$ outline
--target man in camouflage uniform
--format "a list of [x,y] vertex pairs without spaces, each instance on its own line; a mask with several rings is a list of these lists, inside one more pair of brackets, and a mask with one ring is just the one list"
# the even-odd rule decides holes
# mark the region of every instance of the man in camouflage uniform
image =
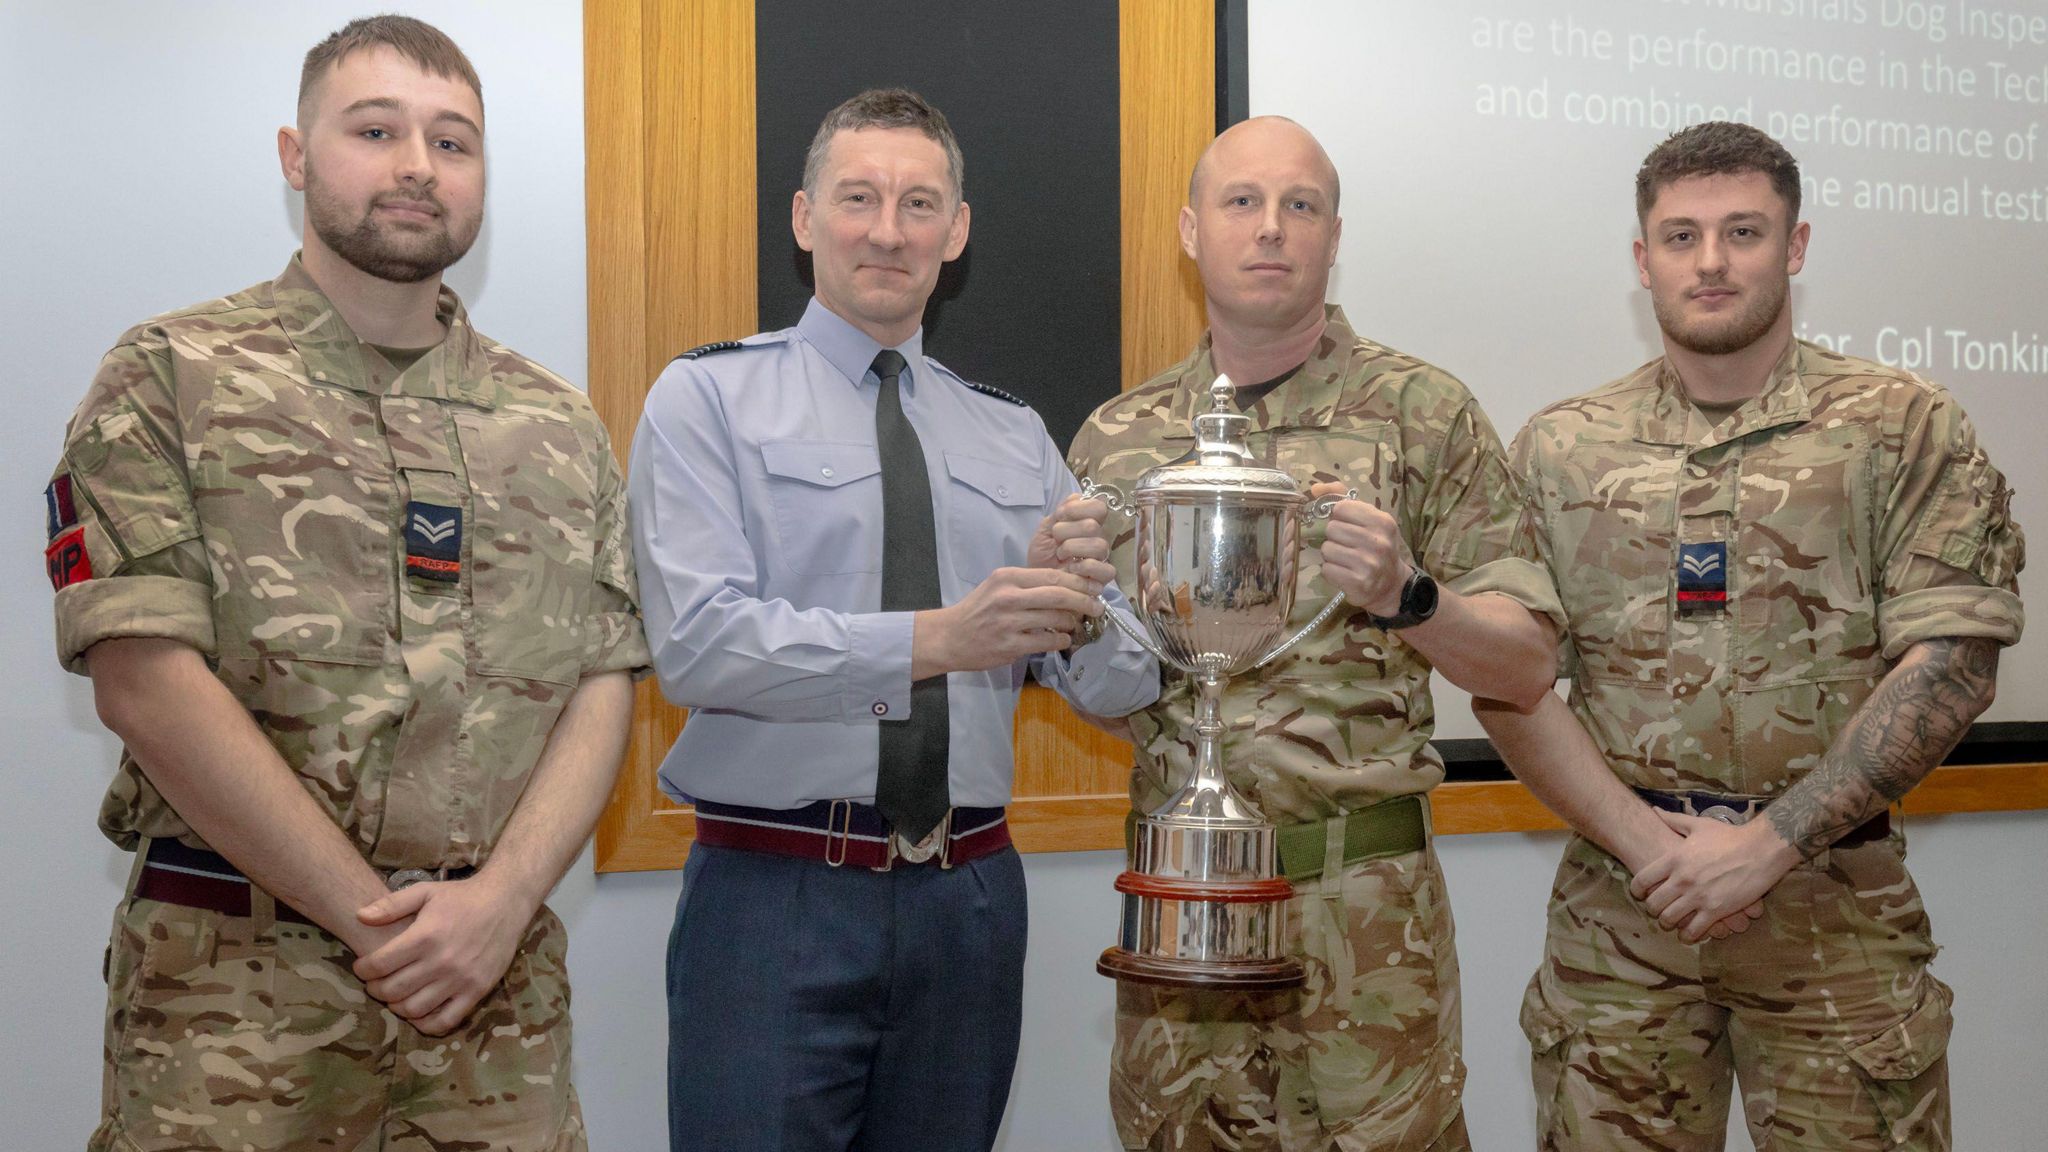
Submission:
[[1887,809],[1939,763],[1991,699],[1999,646],[2018,639],[2023,615],[2013,587],[2024,549],[2007,488],[1951,394],[1914,376],[1793,340],[1788,288],[1808,249],[1796,162],[1772,139],[1749,126],[1714,122],[1677,133],[1650,154],[1637,178],[1639,277],[1650,292],[1667,354],[1613,383],[1540,412],[1515,442],[1538,540],[1567,610],[1571,703],[1548,695],[1526,714],[1484,705],[1480,715],[1515,770],[1580,832],[1566,849],[1551,902],[1546,956],[1526,995],[1521,1021],[1531,1041],[1542,1147],[1564,1151],[1721,1149],[1733,1074],[1756,1146],[1776,1150],[1947,1149],[1949,990],[1927,970],[1936,949]]
[[482,223],[483,167],[480,85],[461,51],[436,29],[397,16],[353,22],[307,55],[297,125],[279,133],[285,177],[307,194],[303,249],[276,280],[141,324],[109,351],[71,426],[48,497],[58,650],[65,668],[92,676],[99,714],[126,745],[100,826],[139,858],[109,946],[104,1113],[92,1149],[582,1149],[585,1138],[572,1084],[563,925],[541,903],[584,841],[615,775],[630,709],[629,673],[647,663],[633,602],[619,471],[589,402],[554,375],[477,333],[439,273],[467,250]]
[[[1469,1148],[1460,1099],[1464,1076],[1452,922],[1443,877],[1428,841],[1427,793],[1445,774],[1432,747],[1431,668],[1471,691],[1528,702],[1549,689],[1555,595],[1535,565],[1514,555],[1521,503],[1497,437],[1462,384],[1434,367],[1360,337],[1324,296],[1339,234],[1337,173],[1315,139],[1293,122],[1269,116],[1237,125],[1217,138],[1196,168],[1180,223],[1183,246],[1201,271],[1211,328],[1187,359],[1095,412],[1069,454],[1075,474],[1128,491],[1142,471],[1182,455],[1219,371],[1237,381],[1254,451],[1319,492],[1354,490],[1327,522],[1306,528],[1292,629],[1306,622],[1337,591],[1354,607],[1260,673],[1232,679],[1225,692],[1225,763],[1232,782],[1281,828],[1281,867],[1295,884],[1285,945],[1308,966],[1306,987],[1282,993],[1200,992],[1121,983],[1110,1099],[1121,1142],[1128,1148],[1424,1151]],[[1157,705],[1132,715],[1134,809],[1156,809],[1193,768],[1193,685],[1184,677],[1167,684]],[[1124,588],[1134,588],[1134,529],[1124,526],[1112,551]],[[1433,578],[1445,583],[1429,612]]]

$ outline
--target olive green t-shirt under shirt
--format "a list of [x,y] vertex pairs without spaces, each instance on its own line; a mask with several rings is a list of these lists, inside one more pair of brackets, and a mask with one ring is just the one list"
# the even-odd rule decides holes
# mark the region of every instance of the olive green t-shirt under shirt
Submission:
[[1249,386],[1242,386],[1235,389],[1234,397],[1240,411],[1247,411],[1267,395],[1293,377],[1303,365],[1296,366],[1269,380]]
[[1701,401],[1688,394],[1686,396],[1687,402],[1705,418],[1709,425],[1717,426],[1731,414],[1748,402],[1747,398],[1726,402],[1718,402],[1710,403]]
[[367,347],[371,348],[384,358],[398,374],[403,374],[419,359],[439,345],[433,345],[417,348],[398,348],[366,343]]

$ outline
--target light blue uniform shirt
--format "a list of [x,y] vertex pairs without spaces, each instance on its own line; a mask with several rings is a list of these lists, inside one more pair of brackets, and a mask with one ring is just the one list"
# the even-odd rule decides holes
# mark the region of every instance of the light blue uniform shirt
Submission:
[[[671,702],[694,710],[660,770],[663,791],[676,798],[786,809],[828,798],[872,802],[877,778],[878,720],[909,715],[913,613],[881,613],[882,489],[873,422],[879,383],[869,367],[882,346],[813,299],[798,327],[749,337],[740,347],[675,361],[658,377],[647,399],[631,452],[629,506],[645,624],[662,690]],[[1030,408],[976,390],[922,353],[922,330],[898,348],[911,368],[899,384],[903,409],[924,447],[933,496],[942,600],[955,604],[998,567],[1021,566],[1038,523],[1078,487],[1038,416]],[[1027,668],[1081,710],[1117,717],[1154,702],[1160,686],[1156,662],[1116,629],[1105,626],[1103,638],[1076,650],[949,676],[950,796],[956,806],[994,807],[1008,803],[1013,775],[1013,715]],[[1112,605],[1124,604],[1113,583],[1107,589]]]

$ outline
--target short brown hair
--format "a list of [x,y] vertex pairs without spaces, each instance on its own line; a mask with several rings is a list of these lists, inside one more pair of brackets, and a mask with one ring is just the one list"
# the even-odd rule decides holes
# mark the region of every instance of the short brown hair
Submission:
[[1801,185],[1797,161],[1772,137],[1753,126],[1725,121],[1711,121],[1677,131],[1650,152],[1636,175],[1636,203],[1640,225],[1646,217],[1663,187],[1689,177],[1756,172],[1766,175],[1789,208],[1789,221],[1797,222],[1801,200]]
[[417,19],[400,15],[386,14],[355,19],[314,46],[304,57],[297,103],[302,117],[316,84],[351,52],[386,46],[430,74],[468,84],[482,105],[481,83],[470,61],[453,40],[437,28]]
[[802,187],[813,196],[832,138],[840,131],[874,128],[913,128],[941,146],[946,158],[956,204],[964,198],[964,163],[958,142],[945,116],[917,93],[904,89],[868,89],[842,103],[825,116],[807,152]]

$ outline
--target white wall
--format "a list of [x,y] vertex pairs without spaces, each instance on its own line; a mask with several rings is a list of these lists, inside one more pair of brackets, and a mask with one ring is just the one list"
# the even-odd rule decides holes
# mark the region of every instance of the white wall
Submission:
[[[79,1147],[97,1115],[102,1004],[99,960],[127,864],[94,830],[95,811],[117,749],[95,722],[87,684],[56,669],[40,557],[43,490],[64,423],[106,345],[141,317],[265,279],[282,267],[296,236],[296,208],[274,166],[273,130],[290,116],[299,55],[323,34],[364,10],[327,1],[288,5],[18,0],[0,4],[0,107],[11,109],[11,146],[0,168],[0,385],[11,404],[0,430],[0,484],[15,560],[0,567],[0,661],[21,670],[0,701],[0,730],[15,733],[0,756],[0,873],[8,883],[0,956],[0,1146],[27,1149]],[[411,4],[469,51],[486,82],[491,164],[490,217],[478,248],[452,275],[482,329],[579,381],[585,372],[580,21],[575,5],[541,0],[495,2]],[[2037,894],[2048,888],[2041,816],[1969,816],[1915,824],[1915,862],[1946,949],[1936,970],[1959,989],[1955,1066],[1959,1149],[1989,1152],[2039,1148],[2041,1036],[2048,1035],[2048,985],[2034,964],[2048,946]],[[1033,908],[1023,1053],[1003,1148],[1009,1152],[1110,1148],[1104,1089],[1112,989],[1091,967],[1113,930],[1115,853],[1027,856]],[[677,884],[675,873],[594,877],[585,857],[553,901],[571,927],[578,1035],[576,1072],[596,1148],[642,1152],[665,1144],[662,954]],[[1531,1144],[1525,1050],[1514,1027],[1515,1004],[1538,953],[1543,899],[1560,840],[1551,835],[1447,839],[1441,848],[1455,894],[1467,991],[1468,1112],[1481,1149]]]

